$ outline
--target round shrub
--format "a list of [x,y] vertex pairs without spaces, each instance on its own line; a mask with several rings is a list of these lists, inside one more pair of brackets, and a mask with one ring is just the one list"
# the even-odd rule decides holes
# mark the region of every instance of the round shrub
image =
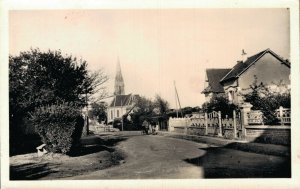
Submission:
[[58,105],[44,106],[36,109],[33,113],[31,119],[35,127],[36,131],[40,136],[44,144],[46,144],[46,149],[51,152],[56,152],[65,154],[71,151],[80,141],[81,134],[83,129],[84,121],[81,115],[80,108],[70,103],[65,103]]

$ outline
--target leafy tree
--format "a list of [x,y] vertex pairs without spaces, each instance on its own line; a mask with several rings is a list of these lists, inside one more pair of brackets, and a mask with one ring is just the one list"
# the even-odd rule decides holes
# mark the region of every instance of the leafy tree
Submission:
[[166,113],[169,109],[169,105],[168,101],[164,100],[160,95],[156,95],[155,98],[154,102],[153,104],[156,109],[157,107],[158,113],[158,114],[165,115]]
[[[63,56],[61,51],[52,51],[42,52],[38,49],[31,49],[31,50],[23,52],[16,56],[9,55],[9,104],[10,126],[10,135],[11,143],[22,140],[16,139],[21,135],[21,130],[24,124],[24,120],[28,119],[29,112],[33,112],[38,107],[55,104],[60,104],[66,102],[71,102],[80,108],[87,104],[87,94],[94,94],[97,87],[98,89],[107,81],[103,72],[98,72],[98,74],[92,74],[87,71],[87,65],[86,61],[78,60],[74,57],[70,56]],[[99,79],[99,77],[104,77],[104,79]]]
[[258,84],[256,77],[251,85],[250,85],[248,93],[244,94],[244,101],[251,103],[253,105],[252,109],[255,110],[260,110],[263,112],[264,116],[264,122],[267,124],[277,124],[279,120],[277,119],[275,114],[275,110],[282,106],[286,108],[290,108],[291,106],[291,101],[290,90],[288,89],[280,81],[278,84],[274,84],[272,85],[276,87],[273,90],[266,86],[265,84],[261,83]]
[[107,119],[107,113],[106,115],[107,105],[108,107],[107,103],[101,102],[102,103],[97,103],[95,102],[91,104],[91,108],[92,108],[89,112],[89,117],[90,117],[97,120],[99,122],[108,120]]
[[144,97],[138,97],[136,101],[135,107],[130,115],[131,116],[132,124],[135,126],[133,127],[140,128],[142,124],[142,123],[145,119],[149,119],[152,116],[154,108],[155,107],[153,102],[151,100]]
[[204,103],[202,106],[205,112],[220,111],[222,112],[222,117],[225,117],[226,115],[231,116],[233,111],[237,109],[237,106],[229,102],[229,100],[224,96],[216,96],[212,98],[208,103]]

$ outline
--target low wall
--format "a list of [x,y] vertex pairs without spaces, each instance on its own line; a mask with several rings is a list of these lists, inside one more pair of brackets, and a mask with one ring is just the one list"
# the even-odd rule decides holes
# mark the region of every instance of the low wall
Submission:
[[185,127],[178,126],[174,126],[176,127],[173,127],[173,132],[180,133],[184,133],[185,131]]
[[245,137],[247,141],[256,142],[260,142],[274,144],[278,144],[289,145],[291,142],[291,137],[290,139],[291,133],[291,127],[289,126],[247,126],[246,125],[245,130],[246,128]]
[[205,126],[204,128],[202,127],[203,128],[199,127],[188,127],[187,130],[187,134],[190,135],[201,135],[201,136],[205,135]]

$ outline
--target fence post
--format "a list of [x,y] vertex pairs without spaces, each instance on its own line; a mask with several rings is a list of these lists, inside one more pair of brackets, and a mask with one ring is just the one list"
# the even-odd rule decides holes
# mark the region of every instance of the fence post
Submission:
[[218,111],[218,115],[219,129],[219,136],[222,136],[222,128],[221,115],[221,111]]
[[249,113],[251,110],[252,105],[249,103],[244,103],[240,106],[241,110],[241,119],[242,133],[242,137],[246,137],[246,135],[247,135],[245,126],[249,125],[248,124],[248,120],[247,113]]
[[184,118],[185,125],[185,129],[184,133],[187,134],[188,134],[188,129],[187,122],[187,118]]
[[237,137],[237,132],[236,119],[236,112],[237,111],[233,110],[233,125],[234,131],[233,129],[234,134],[233,138],[234,137],[235,140]]
[[279,108],[279,113],[281,125],[284,125],[283,118],[283,108],[281,105]]
[[204,116],[205,120],[205,135],[208,135],[208,116],[206,112],[205,113],[205,118]]

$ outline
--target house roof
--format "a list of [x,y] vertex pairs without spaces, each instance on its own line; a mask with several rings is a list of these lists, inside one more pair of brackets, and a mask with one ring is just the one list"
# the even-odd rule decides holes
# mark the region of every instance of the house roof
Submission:
[[139,95],[135,95],[129,94],[127,95],[116,95],[113,99],[110,105],[110,107],[124,106],[128,106],[133,104],[133,100]]
[[239,61],[224,77],[220,79],[220,83],[233,79],[235,79],[241,75],[244,72],[253,64],[257,61],[264,55],[267,53],[273,54],[272,55],[283,63],[290,67],[290,63],[287,61],[283,59],[278,55],[269,49],[267,49],[265,50],[260,52],[250,57],[249,56],[245,62]]
[[232,69],[206,69],[207,78],[208,80],[209,86],[202,91],[202,93],[210,93],[208,92],[223,93],[224,91],[222,84],[221,86],[220,80]]

